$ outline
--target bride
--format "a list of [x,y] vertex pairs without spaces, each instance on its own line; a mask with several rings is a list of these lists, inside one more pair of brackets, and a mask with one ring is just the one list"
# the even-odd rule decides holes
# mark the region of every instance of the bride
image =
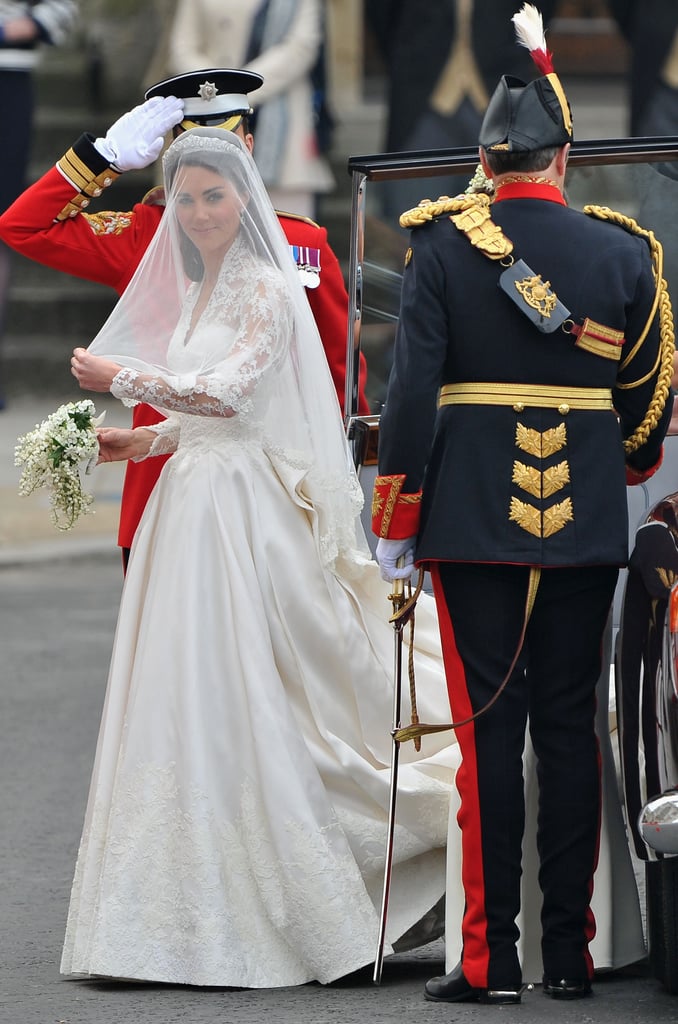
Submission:
[[[69,909],[61,973],[212,986],[270,987],[332,981],[374,961],[378,929],[390,776],[393,638],[386,585],[359,529],[361,492],[350,462],[334,389],[313,319],[272,208],[251,158],[235,135],[218,129],[196,129],[179,136],[163,158],[168,200],[160,228],[124,296],[88,350],[75,349],[71,367],[82,388],[115,394],[123,403],[149,402],[168,416],[152,427],[99,429],[100,462],[170,453],[137,532],[125,580],[90,791]],[[458,750],[451,732],[424,737],[419,754],[408,744],[401,748],[394,869],[385,951],[421,943],[440,933],[448,822]],[[417,609],[416,665],[420,719],[443,723],[449,714],[433,602],[424,596]],[[448,930],[460,909],[459,882],[448,883]],[[604,939],[613,921],[603,886]],[[599,966],[614,966],[607,942]]]
[[[110,391],[125,403],[150,402],[169,416],[152,428],[100,431],[101,460],[175,453],[161,475],[136,536],[124,587],[85,825],[74,881],[61,971],[199,985],[262,987],[332,981],[374,960],[388,805],[393,644],[385,585],[355,525],[362,496],[349,460],[337,401],[314,322],[272,208],[248,153],[231,132],[197,128],[176,140],[164,158],[169,200],[159,231],[127,292],[89,350],[75,350],[72,369],[83,387]],[[448,739],[428,740],[419,756],[403,748],[389,942],[393,942],[428,914],[443,895],[448,804],[457,751]],[[434,616],[417,626],[421,714],[444,721],[446,710]]]

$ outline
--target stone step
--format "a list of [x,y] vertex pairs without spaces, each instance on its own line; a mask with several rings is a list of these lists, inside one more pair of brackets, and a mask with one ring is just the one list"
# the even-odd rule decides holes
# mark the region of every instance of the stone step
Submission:
[[0,365],[0,392],[9,399],[27,394],[46,394],[78,389],[70,372],[70,357],[73,348],[80,345],[85,346],[92,340],[80,324],[76,331],[64,337],[48,334],[28,334],[16,335],[10,331],[3,337],[0,347],[2,358]]
[[[42,394],[57,388],[61,390],[72,384],[69,367],[73,347],[89,345],[115,305],[116,295],[111,289],[42,268],[45,276],[28,285],[14,285],[7,313],[6,331],[0,343],[0,390],[9,398],[27,393]],[[38,266],[24,259],[27,269]]]
[[117,296],[111,289],[52,272],[52,276],[36,286],[27,287],[23,285],[14,286],[11,294],[12,300],[7,316],[7,331],[17,336],[37,334],[54,337],[93,336],[109,314]]

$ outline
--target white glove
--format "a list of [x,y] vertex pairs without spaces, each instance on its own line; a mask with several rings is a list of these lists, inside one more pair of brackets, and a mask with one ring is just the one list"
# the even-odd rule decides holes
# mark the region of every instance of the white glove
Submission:
[[[416,536],[398,540],[383,538],[379,538],[376,549],[376,558],[379,564],[381,577],[387,582],[391,582],[396,579],[409,579],[414,571],[414,553],[416,541]],[[402,565],[397,565],[398,559],[402,559]]]
[[154,162],[159,156],[163,146],[165,134],[182,120],[184,104],[182,100],[172,96],[168,97],[155,96],[123,115],[110,127],[104,138],[97,138],[94,142],[95,147],[100,154],[120,171],[144,168]]

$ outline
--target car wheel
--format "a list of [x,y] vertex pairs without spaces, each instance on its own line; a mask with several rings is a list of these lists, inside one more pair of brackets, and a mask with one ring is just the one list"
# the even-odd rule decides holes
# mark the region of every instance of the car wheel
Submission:
[[650,963],[654,976],[660,980],[669,993],[678,994],[678,858],[672,857],[646,863],[646,890],[648,939]]

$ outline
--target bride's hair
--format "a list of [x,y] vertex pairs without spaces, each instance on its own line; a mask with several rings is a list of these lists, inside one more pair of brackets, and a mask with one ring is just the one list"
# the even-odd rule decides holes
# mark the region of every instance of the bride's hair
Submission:
[[[218,153],[210,152],[193,151],[183,155],[173,163],[166,165],[166,189],[173,194],[177,174],[180,168],[195,167],[203,168],[212,172],[233,185],[241,202],[241,231],[246,237],[251,250],[261,256],[266,256],[268,250],[262,241],[262,227],[257,221],[256,215],[249,211],[247,218],[242,217],[243,211],[247,210],[249,192],[244,172],[234,161],[231,155],[220,160]],[[198,249],[178,224],[181,253],[186,274],[189,279],[195,282],[202,280],[204,272],[204,265]]]

